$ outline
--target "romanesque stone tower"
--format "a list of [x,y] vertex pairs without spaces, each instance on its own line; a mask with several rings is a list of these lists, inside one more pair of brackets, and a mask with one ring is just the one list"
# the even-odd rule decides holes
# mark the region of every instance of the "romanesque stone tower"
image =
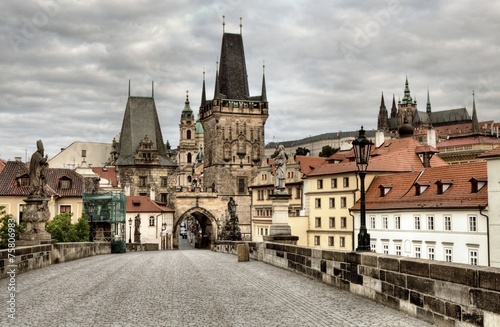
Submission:
[[243,210],[249,214],[250,196],[248,188],[264,155],[264,126],[268,116],[268,104],[266,95],[265,78],[263,73],[261,96],[250,96],[248,84],[242,34],[239,34],[223,33],[219,67],[216,75],[214,96],[212,100],[206,100],[205,81],[203,81],[202,97],[199,116],[204,129],[204,183],[206,187],[214,187],[220,195],[234,198],[239,207],[238,212],[241,222]]

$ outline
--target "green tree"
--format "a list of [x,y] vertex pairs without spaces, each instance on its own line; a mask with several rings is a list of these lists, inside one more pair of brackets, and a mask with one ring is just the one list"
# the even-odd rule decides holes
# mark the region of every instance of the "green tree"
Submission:
[[58,242],[74,242],[76,239],[76,234],[75,229],[71,222],[72,213],[64,213],[55,216],[51,221],[47,222],[46,227],[47,232],[51,234],[52,239]]
[[82,215],[74,225],[75,233],[77,242],[87,242],[89,241],[90,229],[90,225],[88,221],[85,216],[86,215]]
[[12,215],[6,213],[3,206],[1,206],[0,209],[0,248],[8,248],[9,239],[11,235],[13,229],[15,236],[15,240],[18,240],[20,235],[26,230],[26,223],[17,224],[15,220]]
[[319,157],[328,157],[332,155],[341,149],[339,148],[333,148],[329,145],[326,145],[322,147],[322,151],[319,153]]
[[295,155],[300,156],[307,156],[308,153],[310,153],[310,150],[306,148],[300,147],[299,146],[296,150],[296,151]]

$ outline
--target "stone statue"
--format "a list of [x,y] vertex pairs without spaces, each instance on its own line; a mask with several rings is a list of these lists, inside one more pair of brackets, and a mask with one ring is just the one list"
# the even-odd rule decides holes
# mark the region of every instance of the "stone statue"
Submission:
[[236,214],[236,203],[232,197],[230,197],[230,199],[228,203],[228,211],[230,215],[230,216],[233,220]]
[[280,193],[284,192],[285,188],[286,174],[286,166],[287,156],[285,152],[285,149],[283,145],[279,145],[278,149],[278,153],[274,160],[275,171],[274,176],[275,178],[274,183],[275,187],[279,193]]
[[46,182],[44,171],[48,166],[47,161],[49,156],[45,155],[44,157],[44,147],[42,141],[38,139],[37,143],[37,150],[31,157],[29,178],[30,176],[30,188],[29,197],[33,198],[34,197],[42,198],[46,196],[44,189]]
[[135,229],[135,234],[140,234],[140,229],[141,221],[140,216],[138,213],[135,217],[134,227]]

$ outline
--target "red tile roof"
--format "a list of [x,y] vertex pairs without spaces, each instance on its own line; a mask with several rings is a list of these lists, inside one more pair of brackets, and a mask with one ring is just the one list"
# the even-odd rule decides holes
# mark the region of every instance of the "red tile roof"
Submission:
[[[47,181],[45,191],[48,196],[67,197],[81,197],[83,193],[83,177],[71,169],[55,168],[49,168],[45,170],[45,174]],[[21,176],[29,177],[29,171],[28,164],[16,161],[8,161],[4,169],[0,174],[0,196],[29,196],[29,186],[19,186],[17,180]],[[60,181],[63,177],[71,180],[71,187],[68,189],[62,189],[60,186]]]
[[[375,172],[405,172],[418,170],[424,167],[422,162],[417,154],[418,150],[422,150],[422,144],[412,138],[402,138],[400,139],[394,139],[385,141],[381,146],[372,150],[368,167],[368,171]],[[339,173],[357,171],[357,167],[355,161],[348,161],[346,160],[339,163],[323,163],[307,175],[314,176],[327,175]],[[437,156],[433,156],[431,160],[431,167],[449,166],[444,160]]]
[[468,145],[475,144],[500,144],[500,138],[484,136],[466,136],[468,137],[463,137],[451,138],[437,143],[437,147],[440,148],[452,146]]
[[481,158],[487,158],[496,157],[500,157],[500,146],[497,146],[497,147],[489,151],[479,155],[478,157]]
[[148,212],[153,213],[157,212],[160,213],[171,212],[175,212],[175,210],[171,208],[156,202],[152,200],[146,196],[126,196],[126,212]]
[[107,180],[111,183],[112,187],[117,187],[118,185],[117,176],[115,167],[92,167],[92,171],[97,174],[102,178]]
[[300,156],[296,156],[295,160],[299,163],[300,167],[300,172],[301,172],[305,175],[306,175],[313,170],[313,169],[326,160],[326,158],[322,157],[318,157]]
[[[486,206],[488,199],[488,185],[483,186],[478,192],[473,193],[470,179],[475,178],[483,182],[487,177],[486,161],[452,165],[442,167],[428,168],[417,172],[377,176],[372,182],[366,193],[365,199],[367,210],[415,209],[430,208],[468,208],[482,206]],[[451,184],[451,186],[441,194],[438,194],[438,181]],[[385,196],[381,196],[380,185],[392,184],[392,188]],[[430,185],[418,196],[415,189],[415,184],[422,185]],[[354,210],[359,210],[360,205],[359,201],[351,208]]]

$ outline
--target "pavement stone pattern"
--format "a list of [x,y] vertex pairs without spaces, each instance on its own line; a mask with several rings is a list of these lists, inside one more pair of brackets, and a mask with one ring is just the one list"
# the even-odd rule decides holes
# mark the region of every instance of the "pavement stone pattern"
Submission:
[[7,279],[0,280],[0,300],[3,305],[0,326],[42,327],[47,326],[101,326],[105,327],[138,326],[387,326],[431,326],[425,322],[372,301],[297,274],[256,261],[238,262],[237,256],[196,249],[190,250],[152,251],[101,255],[54,265],[17,276],[16,320],[9,319],[6,310]]

